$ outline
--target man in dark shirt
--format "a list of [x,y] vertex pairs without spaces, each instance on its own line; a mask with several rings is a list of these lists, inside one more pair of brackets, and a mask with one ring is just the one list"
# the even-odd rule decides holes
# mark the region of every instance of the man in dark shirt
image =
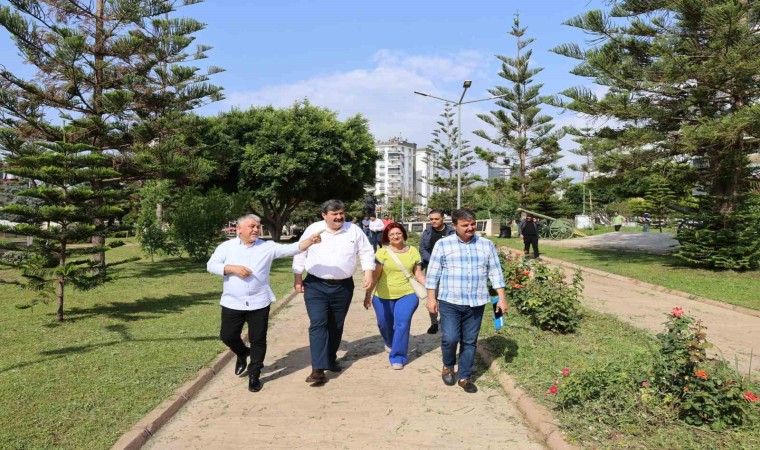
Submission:
[[539,258],[538,241],[538,225],[532,215],[528,214],[525,219],[521,221],[518,227],[520,239],[522,237],[524,244],[524,254],[527,255],[531,245],[533,249],[534,258]]
[[[429,214],[430,223],[423,233],[419,249],[421,256],[423,269],[426,269],[430,259],[432,251],[437,241],[444,237],[455,234],[455,229],[443,222],[443,211],[439,209],[433,209]],[[438,317],[438,313],[430,313],[430,317],[431,325],[427,331],[428,334],[436,334],[439,328]]]

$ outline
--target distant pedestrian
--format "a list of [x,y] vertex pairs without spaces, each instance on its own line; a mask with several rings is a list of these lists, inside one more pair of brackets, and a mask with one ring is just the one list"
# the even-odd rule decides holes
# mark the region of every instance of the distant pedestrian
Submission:
[[620,215],[618,211],[616,211],[615,210],[613,219],[614,231],[619,232],[624,222],[624,218]]
[[[456,234],[440,239],[433,249],[426,277],[426,287],[428,291],[428,301],[427,308],[430,313],[440,313],[442,363],[442,380],[448,386],[457,383],[466,393],[475,393],[478,389],[472,381],[471,377],[478,337],[486,304],[490,303],[488,281],[498,294],[497,311],[506,312],[507,308],[504,279],[497,251],[492,241],[475,235],[476,224],[474,212],[464,209],[457,209],[452,214],[453,224]],[[457,354],[459,358],[457,375],[454,368],[457,363]]]
[[374,216],[370,216],[369,229],[370,232],[369,241],[373,247],[373,251],[377,251],[377,248],[382,246],[381,242],[382,238],[383,231],[385,226],[382,220]]
[[640,220],[642,224],[643,229],[641,230],[644,232],[649,232],[652,219],[651,218],[649,213],[644,213]]
[[533,215],[528,214],[525,219],[521,221],[518,227],[518,233],[520,238],[523,239],[524,247],[524,254],[528,256],[530,247],[532,246],[534,258],[539,258],[538,239],[539,241],[538,226]]
[[383,218],[383,222],[384,228],[388,226],[389,224],[393,223],[393,220],[390,219],[388,215],[385,215]]
[[369,228],[370,220],[369,216],[365,216],[361,222],[362,229],[369,240],[370,237],[370,232]]
[[[315,233],[296,243],[285,245],[259,239],[261,231],[261,219],[255,215],[247,215],[238,219],[236,228],[238,237],[227,241],[218,246],[207,263],[207,271],[224,277],[221,301],[221,323],[220,338],[237,356],[235,375],[242,376],[248,368],[249,381],[248,389],[253,392],[261,391],[260,375],[266,353],[268,324],[270,304],[276,299],[269,284],[270,269],[273,259],[291,256],[307,249],[313,244],[319,243],[321,238],[319,233]],[[248,326],[250,349],[241,340],[241,332],[246,322]],[[250,354],[250,364],[246,361]]]

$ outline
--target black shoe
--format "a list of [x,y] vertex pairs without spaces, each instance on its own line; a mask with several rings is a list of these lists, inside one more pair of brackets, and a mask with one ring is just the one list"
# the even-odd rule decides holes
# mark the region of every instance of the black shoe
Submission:
[[477,386],[468,380],[459,380],[458,384],[465,392],[470,393],[476,393],[478,389],[477,390]]
[[327,370],[331,372],[335,372],[338,373],[342,371],[342,367],[339,363],[335,362],[329,366]]
[[436,322],[435,324],[431,324],[427,331],[427,334],[435,334],[437,333],[439,329],[439,326]]
[[443,367],[442,372],[442,379],[444,383],[448,386],[452,386],[457,383],[456,382],[454,369],[452,368]]
[[321,384],[326,383],[327,379],[324,373],[324,370],[320,369],[314,369],[311,374],[304,380],[308,383]]
[[244,375],[246,371],[247,365],[247,358],[245,357],[238,357],[236,362],[235,369],[235,375],[240,376]]
[[258,376],[249,376],[248,390],[252,392],[258,392],[262,389],[263,385],[260,380]]

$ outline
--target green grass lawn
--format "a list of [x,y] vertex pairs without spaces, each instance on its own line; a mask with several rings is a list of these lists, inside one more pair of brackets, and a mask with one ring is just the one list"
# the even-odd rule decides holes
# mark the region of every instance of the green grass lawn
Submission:
[[[676,257],[593,249],[568,249],[539,244],[542,255],[563,260],[587,267],[625,276],[654,284],[731,304],[753,309],[760,310],[760,274],[754,272],[712,271],[685,266]],[[521,243],[516,239],[502,239],[494,238],[496,245],[506,245],[512,248],[521,250]]]
[[500,364],[530,396],[552,410],[570,441],[584,448],[647,449],[745,449],[760,448],[760,423],[753,427],[719,433],[690,426],[674,417],[649,417],[645,411],[634,408],[622,412],[615,418],[616,426],[610,426],[611,419],[601,417],[605,413],[586,407],[565,410],[559,409],[552,395],[546,394],[555,379],[560,378],[562,369],[567,368],[574,371],[618,361],[640,361],[649,355],[650,348],[654,348],[655,340],[651,334],[624,323],[611,316],[585,311],[585,318],[577,334],[559,335],[538,330],[531,326],[527,318],[512,312],[508,314],[505,328],[494,332],[492,316],[485,318],[481,335],[491,353],[498,358]]
[[[115,269],[118,280],[88,292],[79,292],[67,288],[64,323],[55,323],[55,305],[51,303],[28,309],[14,307],[34,295],[11,285],[0,285],[3,301],[0,308],[0,448],[100,449],[110,447],[119,436],[216,357],[225,347],[218,339],[221,278],[207,273],[204,264],[180,259],[144,259]],[[290,258],[277,260],[272,272],[272,286],[279,299],[292,289]],[[140,255],[139,246],[127,245],[110,251],[107,255],[110,261]],[[13,272],[3,271],[0,275],[3,279],[13,278]]]

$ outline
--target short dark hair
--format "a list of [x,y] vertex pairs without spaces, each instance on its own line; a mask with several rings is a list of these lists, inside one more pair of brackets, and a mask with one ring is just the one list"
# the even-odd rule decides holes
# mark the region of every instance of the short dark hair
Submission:
[[396,222],[392,222],[386,226],[383,232],[382,239],[382,244],[388,244],[390,241],[388,237],[390,230],[395,229],[401,229],[402,234],[405,241],[408,237],[407,232],[402,224]]
[[452,221],[455,225],[460,220],[475,220],[475,213],[469,209],[464,208],[453,211],[452,216]]
[[326,213],[332,211],[344,210],[344,204],[341,200],[331,199],[326,201],[322,205],[321,209],[322,213]]
[[433,214],[438,214],[442,216],[443,218],[444,214],[444,211],[441,209],[432,209],[428,214],[428,215]]

